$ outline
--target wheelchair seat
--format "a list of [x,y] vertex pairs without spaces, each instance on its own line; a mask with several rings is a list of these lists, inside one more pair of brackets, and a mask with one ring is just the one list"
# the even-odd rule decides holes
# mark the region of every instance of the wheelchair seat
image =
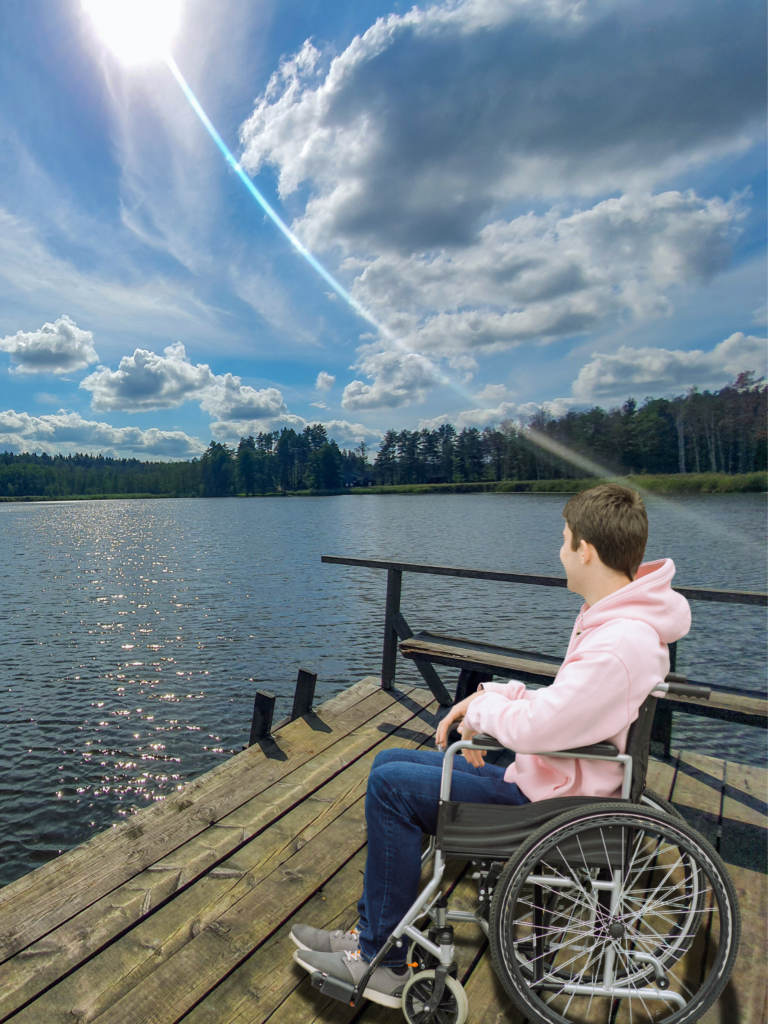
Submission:
[[[440,801],[435,847],[447,857],[481,857],[488,860],[508,860],[537,829],[565,812],[584,806],[616,802],[617,797],[570,796],[557,797],[534,803],[513,806],[497,804],[464,803],[447,800]],[[630,757],[631,784],[629,788],[629,799],[635,803],[640,801],[645,786],[651,730],[657,699],[651,694],[641,706],[637,717],[628,730],[625,754]],[[620,756],[617,748],[607,742],[556,754],[606,759]],[[487,743],[498,749],[500,745],[491,737],[475,737],[475,744]]]

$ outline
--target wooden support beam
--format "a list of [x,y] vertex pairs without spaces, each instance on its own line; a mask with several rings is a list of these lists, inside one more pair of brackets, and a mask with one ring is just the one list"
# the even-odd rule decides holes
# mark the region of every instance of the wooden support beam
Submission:
[[274,694],[268,691],[258,690],[255,697],[251,731],[248,745],[251,746],[267,738],[271,734],[275,702],[276,698]]
[[395,684],[398,637],[395,620],[400,611],[400,605],[402,581],[402,572],[391,568],[387,573],[387,588],[386,601],[381,684],[383,689],[392,689]]
[[432,664],[430,660],[416,656],[412,659],[433,694],[442,706],[453,706],[453,699]]
[[295,720],[311,712],[313,704],[317,679],[317,674],[299,668],[290,721]]

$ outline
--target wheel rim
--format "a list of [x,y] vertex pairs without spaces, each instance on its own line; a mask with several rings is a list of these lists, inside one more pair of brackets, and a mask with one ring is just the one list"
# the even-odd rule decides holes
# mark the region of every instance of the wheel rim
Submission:
[[447,978],[443,995],[437,1008],[433,1013],[427,1014],[424,1007],[432,996],[435,982],[434,970],[416,976],[410,981],[403,994],[403,1005],[404,1015],[410,1024],[457,1024],[463,1017],[457,994],[453,989],[452,978]]
[[[720,868],[690,836],[665,815],[611,814],[571,821],[550,833],[512,865],[494,917],[494,939],[514,990],[546,1020],[571,1022],[590,1018],[595,1004],[630,1007],[620,1015],[630,1021],[668,1022],[691,1019],[692,1008],[708,1005],[707,992],[722,987],[726,963],[732,962],[733,925],[730,902],[725,893]],[[611,985],[619,989],[676,993],[686,1001],[686,1007],[653,996],[617,997],[574,991],[574,985],[603,986],[610,959],[613,963]],[[701,947],[699,978],[691,973],[696,945]],[[669,981],[668,989],[659,988],[658,967],[664,968],[659,984]]]

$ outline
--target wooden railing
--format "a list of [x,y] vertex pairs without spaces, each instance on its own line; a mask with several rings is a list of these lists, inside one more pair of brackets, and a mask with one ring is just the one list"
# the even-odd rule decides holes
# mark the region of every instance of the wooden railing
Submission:
[[[391,689],[395,683],[399,640],[407,640],[414,636],[401,610],[402,573],[413,573],[547,587],[567,588],[566,577],[484,570],[385,560],[324,555],[321,559],[324,563],[387,571],[387,584],[381,672],[382,688]],[[715,685],[711,700],[706,702],[680,697],[659,700],[654,725],[654,748],[668,754],[671,740],[673,711],[763,728],[768,724],[768,702],[756,696],[754,691],[728,685]],[[685,587],[676,586],[671,588],[689,600],[764,607],[768,606],[768,595],[764,592]],[[416,664],[427,684],[441,704],[450,704],[453,699],[431,663],[419,659]],[[677,644],[669,644],[671,672],[676,672]],[[551,673],[547,672],[549,678],[536,681],[551,682]]]

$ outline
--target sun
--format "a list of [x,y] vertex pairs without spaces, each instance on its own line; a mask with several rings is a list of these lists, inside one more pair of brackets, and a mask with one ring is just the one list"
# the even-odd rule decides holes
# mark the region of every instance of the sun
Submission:
[[101,38],[123,63],[134,65],[163,59],[168,52],[179,25],[183,0],[82,0],[82,6],[90,16]]

